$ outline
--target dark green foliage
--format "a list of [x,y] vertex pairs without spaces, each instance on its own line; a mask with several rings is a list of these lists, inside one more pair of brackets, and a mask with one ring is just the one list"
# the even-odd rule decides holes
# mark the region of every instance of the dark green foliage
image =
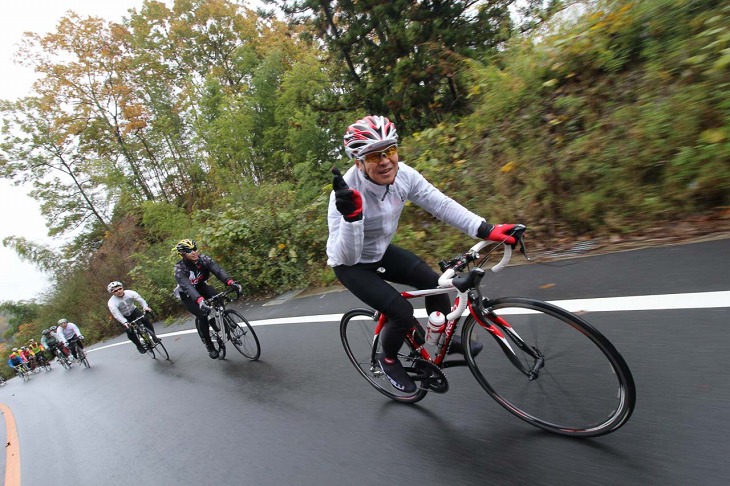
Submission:
[[268,294],[306,286],[312,283],[312,272],[317,273],[322,266],[327,235],[326,216],[326,198],[323,194],[304,203],[297,203],[297,193],[285,185],[266,185],[256,187],[241,187],[214,211],[201,211],[197,216],[201,226],[200,239],[203,244],[202,251],[212,256],[244,287],[246,293]]
[[32,301],[5,301],[0,304],[0,313],[4,316],[8,326],[4,333],[3,337],[7,338],[11,337],[17,333],[18,329],[22,324],[34,321],[38,317],[40,305],[36,302]]
[[488,55],[510,36],[509,0],[492,2],[472,1],[413,1],[409,0],[333,1],[308,0],[300,1],[272,1],[286,12],[292,20],[312,27],[314,35],[326,44],[332,57],[342,63],[342,70],[353,89],[348,93],[350,105],[362,105],[371,113],[390,114],[404,133],[431,126],[449,114],[465,112],[467,87],[460,75],[460,62],[466,58],[478,58]]

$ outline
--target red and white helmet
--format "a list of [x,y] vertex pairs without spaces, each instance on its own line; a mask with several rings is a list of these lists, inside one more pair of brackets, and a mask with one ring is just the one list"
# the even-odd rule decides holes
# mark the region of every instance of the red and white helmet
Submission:
[[395,126],[387,117],[379,116],[366,116],[365,118],[358,120],[347,128],[344,138],[345,151],[350,159],[356,159],[360,158],[367,153],[383,149],[397,143],[398,137]]

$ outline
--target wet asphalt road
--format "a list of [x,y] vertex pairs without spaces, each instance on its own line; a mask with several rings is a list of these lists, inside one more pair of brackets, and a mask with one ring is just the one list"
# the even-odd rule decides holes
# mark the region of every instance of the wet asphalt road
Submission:
[[[466,368],[447,369],[451,387],[445,395],[430,394],[417,405],[402,405],[388,401],[357,375],[342,350],[336,321],[256,326],[262,346],[261,361],[251,363],[231,348],[226,361],[210,360],[195,333],[163,337],[172,359],[163,363],[138,354],[128,343],[88,353],[92,368],[54,369],[23,384],[16,379],[0,390],[0,401],[11,407],[18,425],[23,485],[69,484],[82,485],[186,485],[209,484],[274,485],[361,485],[604,484],[721,485],[730,479],[728,435],[730,419],[730,378],[726,370],[725,352],[730,346],[730,301],[725,308],[591,313],[583,316],[601,330],[622,353],[634,373],[638,392],[637,407],[629,423],[612,435],[586,440],[567,439],[535,429],[507,413],[484,393]],[[642,250],[509,268],[492,278],[494,296],[521,295],[548,300],[730,290],[730,239],[699,244]],[[359,304],[346,291],[294,299],[276,306],[240,305],[249,320],[293,316],[337,314]],[[191,322],[158,330],[161,335],[193,327]],[[121,337],[91,348],[124,341]]]

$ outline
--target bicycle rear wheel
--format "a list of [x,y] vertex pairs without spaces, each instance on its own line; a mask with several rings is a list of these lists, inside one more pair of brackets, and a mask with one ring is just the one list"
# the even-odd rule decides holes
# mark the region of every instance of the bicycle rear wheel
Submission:
[[[391,399],[403,403],[415,403],[423,399],[428,391],[420,388],[412,393],[401,392],[394,388],[375,360],[375,355],[380,352],[379,336],[374,336],[377,323],[375,311],[368,309],[352,309],[343,315],[340,324],[340,334],[342,343],[349,359],[361,376],[367,380],[369,384],[381,393]],[[404,360],[405,356],[399,355],[401,361],[408,371],[407,364]]]
[[492,398],[513,414],[532,425],[563,435],[588,437],[603,435],[617,430],[629,419],[635,406],[636,392],[632,375],[625,361],[616,349],[602,334],[581,318],[563,309],[544,302],[521,298],[503,298],[487,303],[488,319],[493,323],[498,319],[517,333],[530,349],[537,349],[544,357],[544,366],[538,370],[538,376],[531,380],[513,364],[497,342],[505,339],[527,371],[534,367],[536,360],[518,347],[509,332],[491,333],[469,316],[462,331],[463,343],[472,340],[481,341],[485,348],[475,357],[471,355],[472,346],[465,346],[467,363],[476,379]]
[[218,359],[220,360],[225,359],[227,351],[224,341],[221,337],[220,332],[211,332],[211,338],[213,345],[214,349],[216,349],[218,353]]
[[230,341],[242,355],[251,360],[257,360],[260,356],[260,344],[257,336],[249,322],[240,314],[234,310],[226,310],[223,315],[224,324],[229,335]]

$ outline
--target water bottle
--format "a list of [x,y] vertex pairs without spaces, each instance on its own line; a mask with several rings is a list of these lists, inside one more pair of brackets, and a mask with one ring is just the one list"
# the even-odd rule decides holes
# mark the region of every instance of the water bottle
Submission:
[[428,324],[426,336],[426,342],[431,345],[437,345],[445,328],[445,315],[438,311],[433,311],[428,317]]

